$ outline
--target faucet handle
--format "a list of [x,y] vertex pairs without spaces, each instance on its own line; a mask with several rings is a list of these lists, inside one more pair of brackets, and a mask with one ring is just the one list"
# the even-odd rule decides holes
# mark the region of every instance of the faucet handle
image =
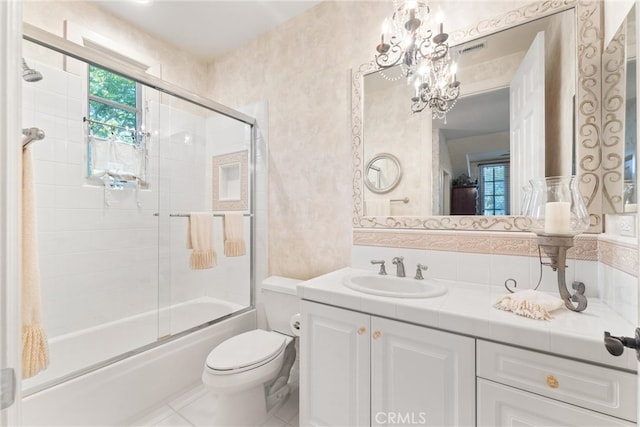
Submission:
[[378,274],[382,275],[386,275],[387,273],[385,267],[385,261],[383,260],[371,260],[371,264],[375,264],[374,265],[378,264],[380,265],[380,269]]
[[424,278],[422,274],[422,270],[426,270],[425,271],[429,268],[425,265],[421,265],[423,264],[418,263],[417,266],[416,274],[414,278],[418,280],[423,280]]

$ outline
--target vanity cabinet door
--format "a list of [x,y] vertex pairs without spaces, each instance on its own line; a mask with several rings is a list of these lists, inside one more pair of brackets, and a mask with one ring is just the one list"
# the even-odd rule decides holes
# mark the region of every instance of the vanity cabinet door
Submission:
[[635,424],[627,421],[531,393],[480,378],[477,379],[478,396],[478,426],[595,426],[634,426]]
[[475,425],[475,340],[471,338],[382,318],[372,317],[371,324],[371,425],[404,425],[452,426]]
[[370,316],[364,314],[302,300],[301,305],[302,311],[300,345],[300,425],[309,426],[370,426]]

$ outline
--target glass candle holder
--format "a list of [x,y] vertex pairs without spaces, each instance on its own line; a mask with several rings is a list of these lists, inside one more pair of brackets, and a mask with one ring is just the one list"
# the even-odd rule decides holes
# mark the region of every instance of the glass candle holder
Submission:
[[531,231],[543,236],[574,236],[586,230],[589,225],[589,217],[586,206],[578,189],[576,176],[561,176],[559,177],[549,177],[530,180],[531,190],[530,198],[525,208],[524,214],[531,219]]

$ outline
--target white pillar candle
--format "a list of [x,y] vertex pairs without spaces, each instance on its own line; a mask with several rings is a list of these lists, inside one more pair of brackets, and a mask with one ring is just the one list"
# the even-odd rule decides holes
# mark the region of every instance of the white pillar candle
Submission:
[[545,208],[545,225],[544,230],[545,234],[558,235],[563,235],[570,234],[570,202],[547,202]]

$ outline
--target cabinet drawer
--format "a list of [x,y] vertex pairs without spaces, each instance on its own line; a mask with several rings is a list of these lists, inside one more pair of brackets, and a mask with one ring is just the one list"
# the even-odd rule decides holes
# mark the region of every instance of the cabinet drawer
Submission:
[[633,421],[636,421],[637,391],[636,386],[636,375],[629,373],[554,356],[504,345],[478,340],[477,345],[477,376],[549,397],[596,411]]
[[478,378],[477,426],[557,426],[632,426],[636,424],[630,422],[544,397]]

